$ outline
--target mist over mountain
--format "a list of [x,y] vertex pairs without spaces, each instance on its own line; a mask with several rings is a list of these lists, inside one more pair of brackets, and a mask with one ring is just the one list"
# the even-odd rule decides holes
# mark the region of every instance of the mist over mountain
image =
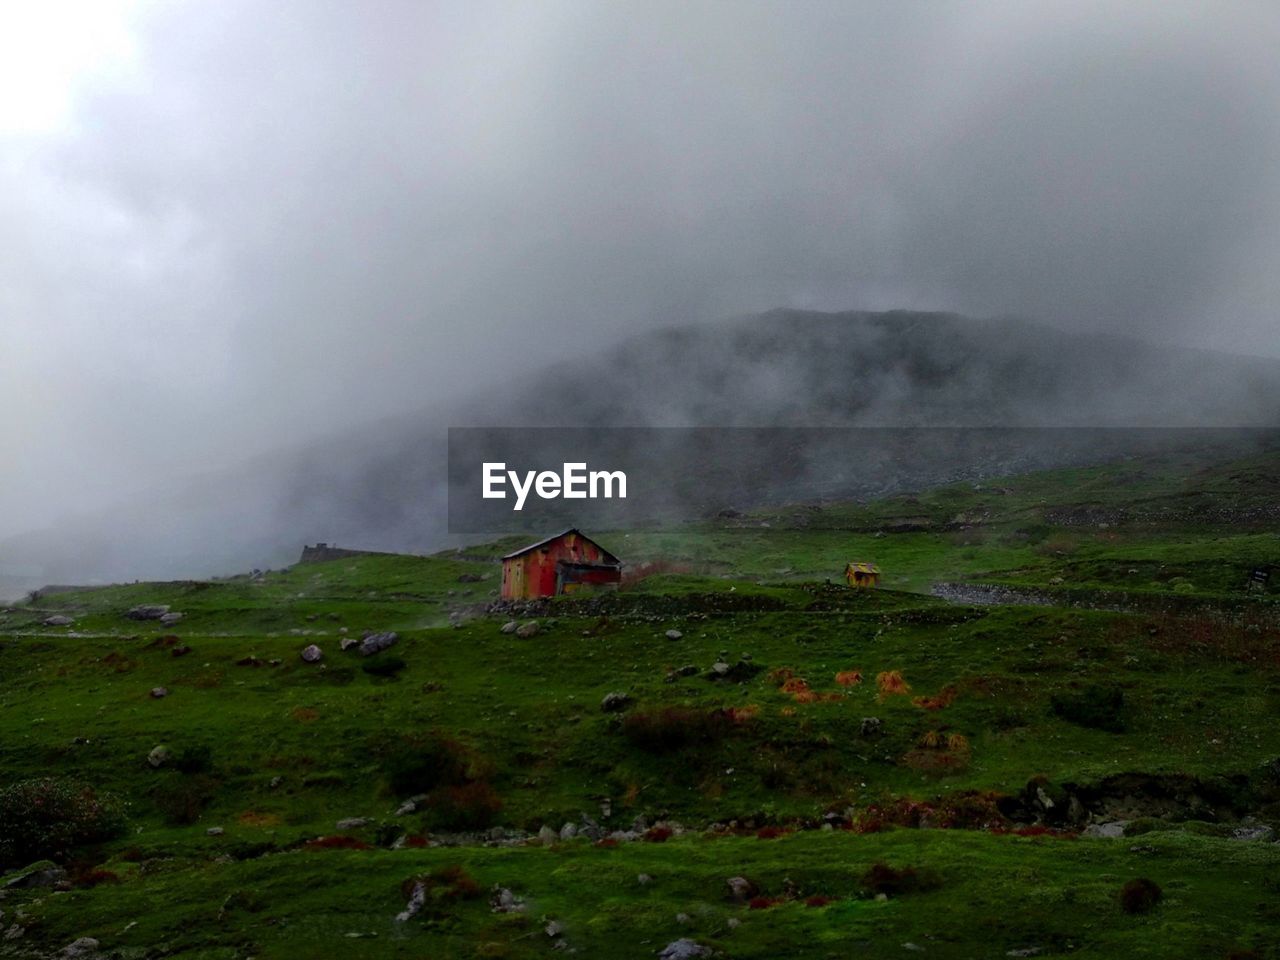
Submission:
[[[291,563],[302,543],[321,540],[374,549],[425,551],[445,546],[445,434],[450,426],[659,426],[1270,427],[1280,422],[1280,362],[1155,344],[1107,335],[1070,333],[1026,321],[903,311],[831,313],[775,309],[763,314],[640,334],[618,345],[460,393],[449,403],[339,434],[326,442],[289,450],[156,490],[153,496],[3,541],[0,550],[8,590],[51,582],[196,576]],[[879,494],[911,479],[877,476],[870,486],[858,480],[859,471],[834,469],[840,451],[815,451],[808,472],[787,473],[781,492],[801,498],[814,494],[805,479],[821,472],[825,497]],[[1008,460],[1010,470],[1048,464],[1082,452],[1050,445]],[[938,450],[939,479],[956,475],[951,450]],[[987,474],[1007,465],[998,460],[980,465]],[[700,508],[719,494],[709,489]]]

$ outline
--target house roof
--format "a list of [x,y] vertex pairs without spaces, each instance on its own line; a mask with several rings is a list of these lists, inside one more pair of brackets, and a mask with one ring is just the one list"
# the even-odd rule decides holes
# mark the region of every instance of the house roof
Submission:
[[570,534],[574,534],[597,547],[609,563],[620,564],[620,559],[601,546],[595,541],[576,528],[570,528],[563,531],[521,548],[502,557],[503,561],[523,555],[545,546]]
[[881,571],[875,563],[854,561],[849,563],[846,569],[846,573],[851,572],[869,574],[879,574]]

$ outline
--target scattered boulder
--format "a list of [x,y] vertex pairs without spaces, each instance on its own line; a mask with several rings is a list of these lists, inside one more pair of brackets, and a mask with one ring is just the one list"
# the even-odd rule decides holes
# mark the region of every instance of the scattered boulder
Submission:
[[610,692],[603,697],[601,704],[601,710],[606,713],[621,711],[625,709],[632,703],[632,699],[629,695],[624,693]]
[[368,818],[358,817],[340,819],[336,823],[336,829],[341,830],[352,830],[361,828],[366,826],[372,821]]
[[869,737],[878,735],[883,732],[883,724],[881,719],[876,717],[865,717],[861,719],[860,728],[860,735],[864,737]]
[[559,839],[559,835],[554,829],[547,825],[543,825],[538,832],[538,839],[542,845],[547,846],[554,844]]
[[166,687],[160,686],[150,689],[150,697],[154,699],[161,699],[168,696],[169,692]]
[[637,883],[641,886],[647,886],[653,882],[653,878],[649,875],[645,873],[642,873],[637,876]]
[[514,913],[523,912],[527,909],[523,899],[514,894],[510,889],[502,887],[495,887],[490,899],[490,905],[493,912],[498,913]]
[[52,887],[57,883],[66,879],[66,870],[49,860],[42,860],[31,864],[12,874],[5,877],[3,883],[4,888],[9,889]]
[[500,633],[507,635],[515,634],[519,626],[519,624],[514,620],[505,622],[500,629]]
[[317,644],[310,644],[302,650],[300,656],[303,661],[309,663],[315,663],[320,662],[323,658],[323,651]]
[[149,620],[159,620],[170,611],[170,606],[158,604],[144,604],[135,606],[124,614],[130,619],[142,621]]
[[741,876],[730,877],[726,882],[730,892],[730,899],[741,904],[749,901],[759,893],[756,885],[746,878]]
[[573,822],[566,822],[562,827],[559,833],[560,840],[569,840],[575,838],[578,834],[578,828]]
[[516,629],[515,634],[518,638],[526,639],[537,635],[540,629],[539,624],[536,620],[531,620],[521,625]]
[[681,938],[670,943],[658,953],[659,960],[695,960],[712,956],[712,949],[691,939]]
[[81,937],[64,947],[58,956],[62,958],[89,958],[96,955],[100,945],[99,940],[89,937]]
[[457,582],[462,583],[479,583],[484,579],[480,574],[470,573],[462,573],[457,578]]
[[722,658],[716,661],[705,675],[708,680],[725,680],[735,682],[740,682],[750,679],[760,672],[762,668],[746,659],[740,659],[731,665],[724,658],[722,653]]
[[166,764],[170,758],[170,751],[165,745],[158,745],[149,752],[147,757],[147,761],[151,767],[158,768]]
[[554,920],[550,920],[546,925],[544,929],[545,934],[550,938],[557,938],[562,936],[564,931],[563,925],[558,921]]
[[1113,821],[1111,822],[1089,824],[1082,832],[1082,836],[1092,838],[1103,838],[1114,839],[1123,838],[1127,821]]
[[382,632],[367,634],[360,643],[359,651],[362,656],[369,656],[389,648],[397,643],[399,639],[398,634],[394,632]]
[[169,612],[163,614],[157,618],[162,624],[167,626],[175,624],[183,619],[184,614],[180,612]]
[[343,637],[340,641],[340,649],[345,652],[359,645],[360,641],[352,637]]
[[42,622],[44,626],[67,626],[74,623],[73,618],[63,615],[55,615],[45,618]]
[[224,828],[217,826],[209,827],[206,831],[206,835],[213,837],[214,836],[220,836],[224,834]]
[[406,922],[420,912],[426,901],[426,886],[421,882],[416,882],[413,886],[406,908],[396,916],[396,922]]
[[1251,818],[1246,818],[1230,833],[1231,839],[1246,841],[1268,842],[1275,838],[1275,831],[1271,826],[1257,822]]
[[681,631],[673,628],[666,631],[665,635],[668,640],[676,641],[682,639],[683,635]]

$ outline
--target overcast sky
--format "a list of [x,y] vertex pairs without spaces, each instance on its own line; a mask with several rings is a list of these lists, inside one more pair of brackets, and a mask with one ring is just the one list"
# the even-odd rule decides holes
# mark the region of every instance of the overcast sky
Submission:
[[1280,277],[1280,5],[1259,3],[973,2],[476,2],[273,0],[149,4],[124,0],[0,2],[0,375],[0,534],[389,414],[441,406],[519,370],[648,328],[788,305],[837,309],[898,307],[1028,315],[1084,332],[1103,329],[1248,353],[1280,355],[1275,312]]

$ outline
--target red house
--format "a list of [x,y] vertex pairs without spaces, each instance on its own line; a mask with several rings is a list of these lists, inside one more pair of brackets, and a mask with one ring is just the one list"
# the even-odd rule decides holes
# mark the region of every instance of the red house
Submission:
[[503,571],[501,595],[503,599],[529,599],[553,596],[589,586],[615,585],[620,581],[622,563],[618,558],[576,529],[569,530],[530,545],[502,557]]

